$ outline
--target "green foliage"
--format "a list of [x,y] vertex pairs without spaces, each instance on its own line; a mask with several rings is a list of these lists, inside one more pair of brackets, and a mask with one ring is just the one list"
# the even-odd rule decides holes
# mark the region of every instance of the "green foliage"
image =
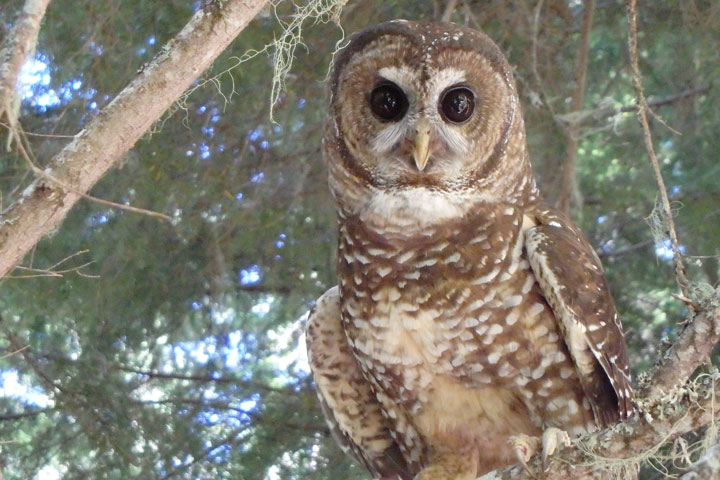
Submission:
[[[39,271],[17,269],[0,285],[0,342],[7,355],[0,360],[0,437],[4,478],[126,479],[130,478],[265,479],[364,479],[368,475],[339,451],[329,435],[298,352],[304,314],[313,300],[334,283],[335,215],[320,154],[326,69],[342,31],[333,23],[317,23],[303,28],[305,49],[295,50],[295,62],[274,111],[275,125],[268,120],[274,59],[263,53],[194,90],[179,108],[133,149],[91,192],[94,196],[167,213],[173,224],[84,201],[78,204],[59,230],[39,244],[23,264]],[[669,294],[676,291],[671,265],[663,249],[656,250],[645,219],[655,206],[656,189],[633,112],[588,119],[581,132],[577,177],[584,202],[572,212],[601,255],[626,328],[634,369],[648,369],[661,349],[660,337],[673,338],[686,308]],[[193,2],[53,1],[47,13],[37,50],[49,67],[50,85],[36,85],[20,116],[25,131],[48,135],[73,135],[132,79],[136,71],[182,28],[193,12]],[[581,15],[580,2],[545,1],[537,36],[537,77],[532,70],[534,1],[462,2],[451,19],[483,29],[501,45],[515,68],[526,116],[531,155],[546,197],[553,199],[565,145],[564,125],[550,113],[566,114],[575,76],[575,54]],[[707,92],[655,108],[658,116],[682,136],[652,119],[654,140],[677,215],[678,234],[687,255],[720,255],[720,187],[718,87]],[[720,9],[711,1],[678,2],[658,1],[640,5],[641,63],[647,95],[661,97],[707,85],[720,76]],[[585,108],[632,106],[633,93],[627,66],[625,19],[622,1],[598,2],[591,40]],[[396,17],[429,20],[441,17],[444,2],[350,1],[340,19],[345,33]],[[249,49],[259,50],[283,34],[273,12],[265,11],[246,29],[204,78],[226,71]],[[2,205],[10,205],[30,180],[22,159],[4,151],[0,156]],[[718,258],[687,258],[693,282],[718,283]],[[29,137],[38,162],[44,165],[66,142],[67,138]],[[292,21],[293,6],[281,1],[276,14],[286,24]],[[82,250],[53,270],[71,270],[60,276],[33,276]],[[43,106],[36,101],[51,88],[59,100]],[[19,1],[0,10],[15,19]],[[25,389],[12,389],[13,374]]]

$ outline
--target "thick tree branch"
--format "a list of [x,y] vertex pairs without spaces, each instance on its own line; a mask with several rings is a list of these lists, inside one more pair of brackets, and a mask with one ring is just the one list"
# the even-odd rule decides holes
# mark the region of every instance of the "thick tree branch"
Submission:
[[[133,146],[142,135],[212,62],[247,25],[269,0],[229,0],[222,2],[215,2],[199,10],[177,36],[167,44],[149,65],[58,154],[53,158],[46,170],[54,178],[76,191],[87,192],[118,159]],[[42,178],[37,178],[23,193],[22,197],[0,216],[0,277],[5,276],[46,233],[57,226],[80,197],[76,194]]]
[[714,347],[720,340],[720,287],[718,287],[702,309],[689,320],[687,325],[677,339],[662,357],[659,364],[647,383],[641,389],[640,394],[644,396],[657,395],[669,390],[686,381],[702,363],[707,362]]
[[[662,397],[656,397],[641,404],[642,413],[629,421],[583,437],[575,441],[573,446],[550,458],[548,468],[544,475],[544,480],[573,480],[602,478],[610,468],[617,473],[621,467],[631,471],[635,468],[635,463],[659,455],[660,448],[683,434],[694,431],[718,419],[718,396],[720,392],[720,379],[707,375],[687,388],[676,390]],[[529,480],[534,478],[520,466],[516,465],[494,471],[482,476],[477,480]],[[535,455],[529,464],[532,471],[542,472],[540,455]]]
[[0,54],[0,120],[5,115],[11,130],[15,128],[16,119],[13,107],[13,100],[16,94],[15,90],[22,67],[34,50],[41,22],[50,0],[27,0],[22,11],[9,34],[6,46]]

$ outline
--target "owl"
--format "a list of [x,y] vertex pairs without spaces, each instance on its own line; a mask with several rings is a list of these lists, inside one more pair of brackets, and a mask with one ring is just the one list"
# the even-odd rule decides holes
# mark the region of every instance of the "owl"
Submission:
[[531,172],[520,103],[509,64],[495,44],[483,33],[452,24],[393,21],[358,32],[335,58],[329,81],[329,102],[323,150],[339,221],[337,260],[338,284],[321,296],[309,316],[306,334],[309,361],[323,411],[340,446],[368,468],[375,479],[430,480],[471,480],[484,473],[526,459],[540,445],[548,447],[629,417],[634,407],[624,335],[596,253],[571,220],[542,201]]

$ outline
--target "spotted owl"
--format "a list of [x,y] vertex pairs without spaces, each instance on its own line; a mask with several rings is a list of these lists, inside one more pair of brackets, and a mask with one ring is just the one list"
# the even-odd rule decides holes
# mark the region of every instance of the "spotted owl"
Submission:
[[339,220],[338,285],[325,292],[310,313],[306,335],[309,359],[323,411],[340,446],[368,468],[375,479],[430,480],[468,480],[518,460],[517,438],[539,438],[552,431],[575,437],[626,418],[633,412],[633,397],[624,335],[597,255],[570,218],[543,203],[531,172],[520,103],[509,64],[495,44],[483,33],[453,24],[393,21],[356,33],[336,56],[329,81],[329,102],[323,149]]

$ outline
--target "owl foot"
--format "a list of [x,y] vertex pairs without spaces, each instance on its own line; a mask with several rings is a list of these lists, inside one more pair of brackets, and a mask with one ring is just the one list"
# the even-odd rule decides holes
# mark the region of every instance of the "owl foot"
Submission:
[[526,471],[532,478],[536,478],[534,474],[530,469],[527,463],[541,445],[541,439],[538,437],[533,437],[523,434],[521,434],[509,437],[509,442],[513,449],[518,460],[523,466]]
[[547,458],[551,455],[559,448],[569,447],[571,444],[570,438],[567,432],[558,428],[550,427],[543,432],[542,441],[543,455],[542,453],[543,467],[546,467]]
[[560,447],[567,447],[571,445],[570,438],[566,431],[554,427],[550,427],[543,432],[542,438],[538,437],[533,437],[522,434],[510,437],[509,441],[519,461],[530,475],[535,477],[529,468],[527,463],[532,456],[536,453],[539,447],[542,447],[542,462],[543,470],[547,469],[547,459]]

